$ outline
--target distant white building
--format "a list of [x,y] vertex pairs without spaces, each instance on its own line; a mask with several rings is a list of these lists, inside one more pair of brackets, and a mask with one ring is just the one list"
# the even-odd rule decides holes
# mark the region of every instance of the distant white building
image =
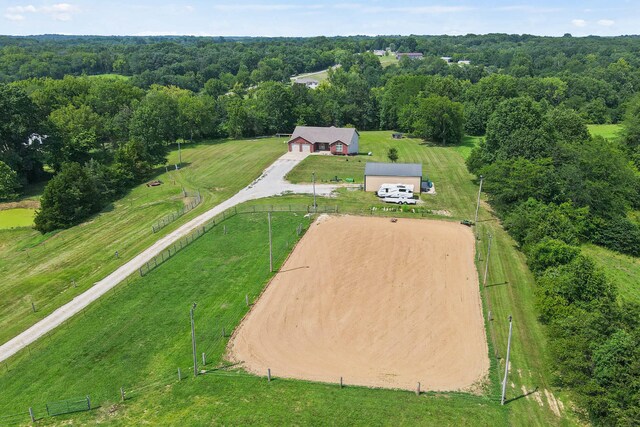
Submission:
[[296,84],[302,84],[311,89],[316,89],[319,85],[319,81],[314,79],[308,78],[303,78],[305,77],[301,78],[298,78],[294,80],[295,85]]
[[403,57],[406,57],[410,59],[423,59],[423,54],[418,52],[410,52],[406,53],[396,53],[396,59],[399,60]]
[[379,56],[385,56],[386,52],[386,50],[373,50],[374,55]]
[[452,57],[444,56],[439,58],[441,58],[441,59],[447,63],[451,63],[452,61]]
[[470,65],[471,63],[471,61],[467,60],[459,60],[458,63],[458,65]]

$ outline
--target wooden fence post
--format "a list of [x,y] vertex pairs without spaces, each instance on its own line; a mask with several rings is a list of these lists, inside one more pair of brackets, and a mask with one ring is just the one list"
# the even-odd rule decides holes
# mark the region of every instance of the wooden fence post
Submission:
[[125,395],[124,387],[122,387],[120,388],[121,400],[124,402],[126,398]]
[[271,372],[270,368],[268,368],[267,373],[268,382],[271,382]]
[[342,390],[343,386],[343,377],[340,377],[340,387]]
[[419,396],[420,394],[420,382],[418,382],[417,385],[416,391],[416,395]]
[[178,375],[178,379],[180,382],[182,378],[181,374],[181,371],[179,367],[178,367],[177,371]]
[[34,413],[32,407],[29,407],[29,413],[31,420],[31,422],[35,423],[36,420],[35,419]]
[[90,409],[91,411],[91,403],[90,398],[87,394],[86,399],[89,411]]

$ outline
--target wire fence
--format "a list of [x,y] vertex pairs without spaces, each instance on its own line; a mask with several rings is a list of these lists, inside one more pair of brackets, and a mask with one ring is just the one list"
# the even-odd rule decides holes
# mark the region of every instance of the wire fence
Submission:
[[251,206],[238,206],[227,209],[204,224],[194,229],[186,235],[179,239],[170,246],[166,248],[159,254],[155,256],[138,269],[140,276],[144,276],[157,267],[170,259],[183,249],[203,235],[226,220],[238,214],[244,214],[266,212],[283,212],[314,213],[338,213],[338,206],[318,206],[315,208],[309,205],[255,205]]
[[[196,321],[197,361],[197,374],[218,377],[234,381],[239,379],[271,381],[300,380],[281,377],[274,371],[255,374],[241,370],[235,364],[225,363],[224,356],[226,347],[236,328],[266,287],[262,287],[254,291],[236,295],[233,301],[225,301],[225,311],[211,308],[203,314],[207,321]],[[22,411],[9,414],[0,414],[0,425],[21,425],[48,417],[80,411],[88,411],[107,404],[113,404],[140,397],[154,390],[194,377],[194,367],[182,365],[171,372],[165,372],[151,381],[113,387],[113,391],[93,393],[89,396],[39,404]],[[256,205],[235,207],[224,211],[168,248],[160,255],[146,264],[140,272],[143,276],[209,231],[217,226],[218,233],[225,234],[234,232],[223,223],[228,219],[243,214],[275,212],[312,213],[352,213],[385,216],[400,214],[425,216],[431,213],[427,210],[417,210],[403,206],[373,209],[369,208],[353,209],[341,206],[323,206],[293,205]],[[295,245],[308,229],[310,222],[302,219],[290,236],[274,241],[273,256],[274,271],[284,264]],[[495,392],[495,387],[490,387],[489,391],[479,395],[467,393],[446,393],[422,391],[417,388],[412,391],[420,395],[461,399],[476,402],[500,403],[500,395]],[[334,384],[338,387],[362,387],[350,384],[348,373],[329,381],[326,377],[308,377],[303,380],[311,383]],[[39,351],[51,334],[47,334],[42,339],[28,347],[28,351]],[[495,352],[495,333],[489,320],[489,333]],[[486,247],[480,246],[479,262],[486,260]],[[485,300],[490,313],[491,299],[484,288]],[[127,288],[119,286],[110,291],[115,294]],[[484,227],[480,232],[486,237],[488,230]],[[132,282],[128,277],[126,287]],[[406,385],[405,389],[409,389],[413,385]]]
[[201,196],[199,191],[192,193],[187,191],[183,189],[183,194],[185,198],[190,197],[194,199],[187,204],[181,209],[170,214],[165,216],[158,221],[152,225],[152,232],[155,233],[182,216],[192,210],[200,204],[202,200]]

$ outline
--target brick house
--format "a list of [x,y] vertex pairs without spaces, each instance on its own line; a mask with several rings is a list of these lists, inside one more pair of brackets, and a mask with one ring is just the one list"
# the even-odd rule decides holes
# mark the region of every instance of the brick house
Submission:
[[354,155],[358,153],[359,132],[353,128],[317,127],[297,126],[288,142],[288,150],[291,152],[308,152],[312,153],[321,152],[329,152],[335,155]]

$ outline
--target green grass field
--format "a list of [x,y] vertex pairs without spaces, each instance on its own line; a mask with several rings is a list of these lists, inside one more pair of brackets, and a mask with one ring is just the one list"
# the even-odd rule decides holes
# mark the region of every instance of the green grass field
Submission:
[[587,125],[587,126],[591,135],[596,136],[601,136],[607,139],[618,139],[619,135],[622,130],[622,125],[618,124],[604,124],[600,125],[594,124]]
[[600,267],[604,269],[609,278],[619,285],[619,290],[620,298],[629,301],[640,303],[640,259],[622,254],[594,245],[584,245],[582,248],[584,252],[592,257]]
[[[185,145],[182,151],[184,166],[180,171],[161,172],[158,177],[164,184],[157,187],[147,187],[143,184],[131,190],[126,196],[109,206],[102,212],[81,225],[60,232],[43,235],[30,228],[0,230],[0,274],[4,279],[0,283],[0,343],[8,340],[91,286],[173,229],[229,197],[256,178],[264,168],[287,150],[282,139],[224,141]],[[182,207],[184,202],[181,193],[183,187],[191,191],[199,189],[204,197],[201,205],[155,234],[151,233],[151,225],[160,218]],[[169,157],[169,163],[177,163],[177,154],[174,150]],[[32,313],[31,302],[35,303],[37,313]],[[114,258],[116,249],[120,258]]]
[[129,80],[130,78],[129,76],[121,75],[122,74],[108,73],[104,73],[106,74],[91,75],[88,77],[93,78],[111,79],[120,80]]
[[9,229],[19,227],[29,227],[33,225],[33,220],[35,213],[35,209],[21,208],[16,208],[14,209],[0,210],[0,229]]
[[399,62],[394,55],[391,54],[389,55],[379,57],[380,62],[383,68],[385,68],[393,64],[397,64]]
[[326,81],[328,78],[328,70],[323,70],[321,71],[301,74],[291,78],[292,82],[293,81],[299,78],[309,78],[314,79],[321,83],[322,82]]
[[[220,337],[223,325],[229,333],[247,310],[244,299],[247,293],[253,301],[269,278],[266,214],[237,215],[225,223],[229,234],[224,236],[220,227],[210,232],[148,275],[121,286],[63,327],[10,362],[9,371],[0,373],[0,386],[3,390],[0,414],[14,414],[32,405],[39,417],[43,415],[45,402],[89,394],[99,409],[89,413],[59,417],[55,420],[63,424],[70,417],[81,423],[108,422],[115,425],[141,424],[166,425],[256,424],[261,425],[315,424],[319,422],[341,425],[402,424],[417,425],[429,420],[438,420],[438,425],[507,425],[507,411],[492,398],[462,394],[423,395],[420,399],[410,392],[347,387],[341,390],[335,385],[276,379],[269,385],[264,379],[233,371],[217,371],[193,379],[189,325],[189,307],[197,301],[196,318],[198,353],[207,352],[207,367],[212,368],[222,363],[226,340]],[[296,225],[309,222],[298,215],[277,212],[273,217],[273,234],[277,265],[281,262],[294,242]],[[125,386],[130,399],[124,404],[118,403],[120,386]],[[177,383],[177,367],[182,367],[185,379]]]
[[[206,352],[210,367],[222,360],[224,347],[219,328],[223,325],[236,326],[244,312],[244,295],[256,296],[268,279],[265,215],[238,215],[226,222],[230,234],[224,236],[218,227],[148,275],[123,284],[61,328],[9,360],[8,369],[0,369],[0,386],[3,390],[0,415],[23,411],[22,422],[27,423],[26,409],[32,405],[41,415],[44,402],[90,394],[100,408],[91,412],[45,419],[41,422],[92,424],[210,425],[215,424],[244,425],[332,424],[339,425],[517,425],[574,425],[578,422],[569,409],[571,396],[553,388],[544,332],[535,315],[533,279],[522,255],[494,216],[482,205],[479,218],[479,272],[484,270],[489,233],[493,238],[487,286],[482,289],[484,312],[494,320],[486,320],[491,363],[489,395],[479,396],[457,393],[429,393],[418,397],[408,392],[347,387],[277,379],[268,385],[265,379],[237,372],[217,371],[194,379],[190,376],[191,356],[188,312],[191,302],[197,302],[196,319],[199,353]],[[453,219],[473,218],[477,186],[465,167],[462,147],[433,147],[414,140],[392,141],[389,132],[362,132],[362,145],[381,158],[390,144],[398,144],[401,161],[422,161],[426,173],[435,183],[438,195],[424,198],[428,207],[450,210]],[[294,239],[293,229],[301,222],[302,215],[276,214],[274,224],[278,261],[282,260]],[[501,406],[496,398],[504,364],[509,315],[515,316],[507,405]],[[341,212],[361,212],[376,202],[370,193],[341,191],[338,197],[325,202],[338,205]],[[215,175],[234,169],[244,157],[204,156],[198,154],[214,146],[193,147],[190,158],[221,165]],[[306,160],[320,163],[310,165],[321,177],[333,177],[336,158],[312,156]],[[261,200],[254,204],[311,204],[311,197],[290,195]],[[566,409],[556,416],[549,405],[551,393],[562,400]],[[301,180],[310,175],[310,166],[305,160],[291,174]],[[119,387],[128,389],[130,400],[119,404]],[[364,164],[356,160],[343,168],[353,173]],[[176,368],[181,367],[186,379],[177,383]]]

